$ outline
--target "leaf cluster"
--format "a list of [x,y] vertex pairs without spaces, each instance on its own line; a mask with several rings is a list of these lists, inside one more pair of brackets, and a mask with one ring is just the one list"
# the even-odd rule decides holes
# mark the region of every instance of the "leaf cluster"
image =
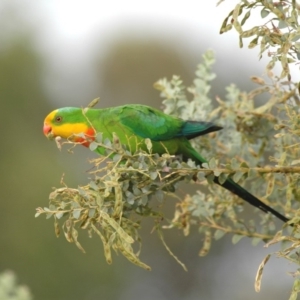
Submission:
[[[210,160],[202,166],[213,173],[205,176],[198,174],[198,178],[212,183],[214,176],[219,176],[221,183],[229,176],[236,182],[248,182],[250,193],[253,189],[256,195],[263,199],[265,203],[281,211],[293,219],[289,222],[294,225],[293,229],[289,228],[285,234],[281,231],[276,233],[275,225],[269,215],[261,215],[260,229],[254,220],[245,221],[240,218],[238,214],[242,209],[238,198],[233,202],[235,198],[214,186],[209,186],[209,195],[199,191],[194,195],[187,195],[181,202],[177,203],[174,217],[171,224],[165,227],[182,229],[185,235],[189,235],[191,226],[197,226],[199,232],[204,235],[203,246],[199,253],[201,257],[208,253],[213,241],[221,238],[227,233],[231,233],[234,244],[244,237],[251,237],[253,246],[262,241],[270,241],[266,247],[280,242],[283,250],[271,253],[266,257],[259,268],[254,288],[259,292],[264,266],[272,255],[284,258],[299,266],[299,205],[300,189],[299,184],[300,174],[298,154],[300,150],[299,135],[300,135],[299,98],[298,83],[282,81],[281,76],[274,75],[267,67],[267,80],[259,77],[254,76],[250,79],[259,87],[249,92],[242,92],[235,85],[228,86],[225,100],[217,97],[218,107],[210,111],[208,106],[205,107],[208,119],[217,116],[218,123],[224,126],[224,130],[218,133],[218,138],[203,137],[196,142],[202,153],[209,149]],[[180,106],[178,99],[170,97],[170,87],[175,87],[180,78],[174,78],[160,89],[167,110],[175,104]],[[200,98],[196,94],[192,94],[192,99],[188,100],[181,109],[173,110],[175,116],[182,117],[189,108],[189,104],[193,107],[202,105]],[[296,277],[291,298],[295,300],[299,291],[299,271],[290,273]],[[191,91],[182,85],[180,94]],[[257,101],[262,94],[268,99],[263,102]],[[209,84],[209,78],[201,77],[205,84]],[[196,109],[191,118],[196,120]],[[205,62],[208,56],[204,55],[204,65],[209,66]],[[269,158],[264,153],[270,153]]]
[[[96,147],[106,148],[106,155],[91,161],[93,168],[88,172],[92,179],[89,184],[76,189],[67,187],[55,189],[50,195],[49,207],[37,208],[36,218],[43,213],[48,218],[54,217],[55,233],[60,236],[61,227],[68,242],[74,243],[81,251],[85,252],[78,240],[78,228],[86,230],[91,238],[93,234],[98,235],[103,244],[107,263],[112,263],[111,249],[121,253],[131,262],[148,270],[151,268],[138,259],[139,251],[135,252],[132,246],[134,242],[140,242],[138,231],[140,227],[140,220],[144,217],[152,217],[156,220],[159,237],[163,240],[162,234],[159,230],[159,224],[163,217],[161,209],[165,194],[175,192],[179,180],[191,180],[193,173],[197,175],[197,170],[193,170],[189,164],[181,162],[179,158],[166,154],[162,156],[141,151],[131,154],[124,145],[120,145],[118,137],[114,136],[113,142],[107,140],[101,141],[101,134],[98,134],[96,141],[90,144],[92,151]],[[151,141],[146,139],[145,142],[150,152],[152,147]],[[153,198],[159,210],[152,208]],[[62,226],[58,223],[62,220]]]
[[[239,41],[240,47],[243,47],[243,40],[247,38],[251,38],[247,48],[260,47],[259,55],[260,59],[265,51],[271,59],[267,67],[270,71],[275,66],[276,62],[280,62],[282,70],[280,78],[286,78],[291,79],[290,69],[289,65],[298,63],[300,56],[300,44],[299,9],[295,0],[289,1],[275,1],[261,0],[247,1],[240,1],[224,20],[221,27],[220,32],[222,34],[234,28],[239,34]],[[245,30],[246,23],[250,18],[251,14],[255,14],[260,9],[260,15],[263,22]]]
[[33,299],[33,298],[30,291],[28,287],[24,285],[19,285],[17,282],[17,278],[15,274],[11,271],[8,270],[1,273],[0,274],[0,299],[9,300],[29,300]]

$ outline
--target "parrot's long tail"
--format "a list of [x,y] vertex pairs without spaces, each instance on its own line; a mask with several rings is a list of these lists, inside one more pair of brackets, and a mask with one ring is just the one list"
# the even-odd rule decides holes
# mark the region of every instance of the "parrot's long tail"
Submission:
[[249,203],[254,206],[260,209],[266,213],[270,213],[277,217],[279,219],[286,223],[287,222],[290,220],[269,206],[264,203],[246,190],[238,184],[236,183],[231,179],[227,179],[224,183],[220,184],[218,180],[218,177],[215,177],[214,182],[225,188]]
[[[266,213],[270,213],[277,217],[279,219],[286,223],[290,220],[269,206],[264,203],[256,197],[250,193],[238,184],[233,181],[233,180],[229,178],[225,182],[221,184],[218,179],[218,177],[214,177],[214,182],[219,185],[230,191],[234,194],[238,196],[242,199],[246,201],[250,204],[260,209]],[[184,157],[185,160],[189,158],[190,158],[201,165],[205,162],[207,162],[195,149],[190,146],[186,148],[186,149]]]

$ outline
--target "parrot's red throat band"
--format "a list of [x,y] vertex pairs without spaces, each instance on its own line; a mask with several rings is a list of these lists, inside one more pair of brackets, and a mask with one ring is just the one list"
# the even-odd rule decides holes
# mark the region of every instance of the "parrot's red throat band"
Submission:
[[74,140],[73,141],[81,144],[86,147],[89,147],[90,143],[95,140],[95,132],[93,128],[88,128],[88,130],[84,133],[84,137],[82,136],[75,136],[70,140]]

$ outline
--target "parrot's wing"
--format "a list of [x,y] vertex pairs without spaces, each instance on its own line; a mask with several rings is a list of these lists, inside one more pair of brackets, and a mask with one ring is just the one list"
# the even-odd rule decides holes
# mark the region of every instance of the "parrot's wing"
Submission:
[[188,140],[204,134],[222,129],[222,128],[210,122],[187,121],[167,115],[160,111],[147,106],[129,105],[131,106],[124,106],[121,113],[119,115],[119,121],[128,128],[135,134],[143,138],[149,138],[155,141],[162,141],[180,137],[186,137]]

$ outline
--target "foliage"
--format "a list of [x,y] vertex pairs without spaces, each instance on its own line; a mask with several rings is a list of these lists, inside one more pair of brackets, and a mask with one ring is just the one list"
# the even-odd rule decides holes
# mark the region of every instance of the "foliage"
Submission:
[[[272,254],[282,257],[298,265],[299,261],[298,254],[300,244],[298,239],[300,218],[298,211],[300,197],[299,184],[300,179],[299,140],[300,127],[299,110],[299,83],[291,81],[289,65],[299,59],[297,38],[299,33],[298,26],[298,14],[295,1],[281,1],[276,4],[271,1],[241,1],[225,20],[220,31],[225,32],[234,27],[240,35],[240,40],[249,36],[257,36],[250,42],[251,48],[260,43],[260,56],[268,49],[271,60],[266,67],[266,78],[254,76],[250,79],[259,87],[249,92],[240,91],[235,85],[228,86],[224,98],[216,98],[218,106],[214,108],[211,92],[211,81],[217,76],[210,70],[215,61],[213,52],[209,51],[203,55],[203,62],[198,66],[195,79],[192,86],[186,88],[179,76],[174,76],[170,81],[165,78],[155,83],[154,87],[160,91],[166,113],[186,119],[199,120],[217,120],[218,125],[224,126],[224,130],[195,139],[192,145],[209,160],[201,169],[191,161],[183,162],[177,157],[166,154],[159,156],[152,152],[151,141],[146,138],[147,152],[139,151],[131,154],[120,142],[116,135],[112,141],[102,139],[102,134],[98,133],[96,140],[89,146],[92,151],[100,146],[106,148],[106,156],[91,161],[93,167],[89,174],[91,180],[89,184],[75,189],[66,187],[55,189],[50,195],[50,206],[43,208],[38,208],[36,216],[46,214],[47,218],[53,217],[55,222],[55,231],[58,236],[61,226],[67,241],[76,243],[78,248],[84,251],[78,240],[78,228],[87,230],[89,236],[98,235],[103,244],[106,261],[111,264],[111,249],[122,253],[129,261],[148,270],[151,268],[139,259],[140,249],[134,250],[136,241],[141,245],[139,231],[143,217],[154,217],[155,228],[167,249],[176,260],[184,266],[171,251],[163,240],[162,229],[180,229],[187,236],[192,226],[197,227],[199,232],[204,238],[203,245],[199,252],[200,257],[206,255],[211,247],[213,240],[217,240],[230,233],[234,244],[244,237],[250,237],[254,246],[261,241],[267,242],[266,247],[276,243],[282,243],[282,250],[268,255],[259,267],[255,285],[256,291],[259,291],[264,267]],[[243,209],[243,201],[220,187],[212,184],[214,176],[218,176],[221,182],[230,177],[236,182],[247,186],[250,191],[266,203],[291,218],[290,227],[285,224],[283,229],[277,232],[272,215],[257,211],[256,219],[244,219],[240,213]],[[256,7],[261,7],[261,16],[265,18],[268,13],[272,18],[263,25],[247,30],[242,29],[246,21]],[[182,199],[178,199],[174,193],[182,180],[199,186],[200,190],[193,195],[188,194]],[[165,220],[163,205],[165,195],[173,195],[178,200],[172,220]],[[291,273],[296,279],[290,299],[296,299],[299,288],[299,271]],[[282,72],[278,77],[272,70],[278,60],[281,64]],[[243,18],[240,22],[238,17],[244,13]]]
[[0,274],[0,299],[5,300],[29,300],[33,299],[29,290],[27,286],[21,285],[17,285],[17,280],[15,274],[11,271],[5,271]]
[[[254,37],[249,44],[250,49],[260,45],[259,58],[266,52],[270,60],[266,67],[266,72],[269,82],[265,82],[264,79],[255,77],[251,79],[262,87],[253,92],[255,97],[258,93],[267,92],[269,97],[268,102],[264,105],[268,106],[269,117],[264,116],[265,120],[269,118],[275,118],[273,139],[266,141],[267,150],[272,151],[270,161],[282,170],[276,175],[271,172],[266,175],[266,196],[275,198],[284,197],[285,201],[283,207],[286,213],[293,207],[297,208],[297,203],[299,199],[299,171],[298,166],[300,162],[298,158],[299,148],[299,91],[300,83],[296,80],[292,81],[290,70],[292,65],[298,68],[300,56],[299,4],[296,0],[288,1],[274,1],[263,0],[259,1],[240,1],[224,21],[221,27],[220,34],[233,28],[239,33],[240,47],[243,47],[243,38]],[[295,227],[286,234],[281,231],[277,232],[271,241],[267,243],[265,247],[278,243],[282,243],[282,249],[272,254],[284,258],[299,266],[299,214],[294,210],[289,212]],[[267,20],[262,24],[245,30],[244,25],[253,13],[257,12],[259,7],[261,18]],[[290,299],[296,299],[300,289],[299,270],[290,273],[295,279]],[[255,289],[259,292],[263,268],[271,255],[269,253],[260,265],[255,282]],[[279,76],[275,76],[272,71],[277,61],[281,64],[281,72]]]
[[[182,163],[179,157],[174,157],[167,154],[160,156],[151,153],[151,140],[145,140],[149,152],[139,152],[132,154],[120,143],[116,135],[112,141],[102,139],[101,132],[97,136],[96,141],[90,144],[90,149],[94,150],[99,146],[106,148],[106,156],[93,160],[93,169],[89,172],[93,179],[88,185],[74,189],[66,187],[57,189],[50,194],[50,208],[38,208],[36,216],[44,213],[49,218],[54,216],[56,235],[60,232],[58,220],[66,218],[62,226],[67,241],[74,242],[84,252],[78,240],[78,232],[76,227],[87,229],[90,236],[95,232],[103,243],[107,262],[111,264],[111,248],[122,253],[130,261],[149,270],[149,267],[139,260],[132,247],[133,241],[141,241],[138,232],[141,217],[151,216],[155,218],[156,227],[160,230],[163,217],[162,204],[154,210],[152,198],[163,204],[164,194],[174,193],[179,182],[183,180],[207,186],[210,192],[207,196],[199,190],[194,196],[188,195],[177,204],[174,218],[166,228],[180,227],[187,236],[191,226],[197,224],[200,232],[204,234],[206,238],[200,254],[204,256],[208,251],[212,238],[219,239],[226,233],[233,233],[233,243],[237,242],[244,236],[252,237],[254,245],[263,240],[271,240],[275,232],[274,222],[270,215],[261,213],[261,229],[257,228],[253,220],[246,221],[237,216],[242,209],[242,201],[220,187],[211,184],[214,175],[224,180],[230,175],[236,182],[245,179],[251,182],[251,188],[260,193],[267,203],[285,210],[287,215],[295,215],[291,203],[291,195],[298,195],[294,186],[298,178],[299,167],[289,167],[290,163],[298,163],[290,159],[295,155],[293,148],[285,149],[287,143],[283,142],[287,136],[291,142],[295,143],[296,135],[283,131],[288,128],[289,120],[285,120],[286,127],[279,125],[278,121],[270,112],[272,108],[281,112],[287,105],[275,106],[277,98],[271,97],[264,105],[254,108],[254,92],[242,93],[234,86],[227,87],[227,102],[218,98],[219,107],[214,110],[208,95],[210,88],[209,82],[216,76],[209,71],[215,59],[211,50],[203,56],[203,63],[198,66],[193,87],[186,89],[177,75],[170,82],[165,79],[158,81],[155,85],[161,92],[166,112],[187,119],[209,119],[218,116],[218,122],[226,128],[220,133],[202,137],[194,145],[211,158],[202,170],[192,162]],[[289,155],[274,156],[277,166],[258,167],[266,162],[262,154],[269,149],[275,149],[279,154],[289,151]],[[255,91],[255,95],[267,90],[271,95],[276,94],[278,87],[270,85],[268,89],[264,88]],[[270,133],[275,134],[274,125],[281,131],[277,139],[269,139]],[[283,182],[282,173],[289,174],[288,184]],[[217,159],[235,158],[219,163]],[[192,94],[193,99],[189,101],[186,92]],[[282,204],[278,200],[278,194],[282,200]]]
[[[295,0],[289,1],[279,1],[259,0],[250,1],[244,0],[239,2],[225,19],[221,27],[220,33],[224,33],[234,28],[239,34],[239,41],[240,47],[243,47],[243,40],[247,38],[252,38],[248,45],[250,49],[260,45],[259,57],[261,58],[266,51],[271,59],[266,69],[272,69],[277,61],[281,64],[282,70],[280,78],[286,78],[291,79],[290,69],[289,64],[297,64],[300,57],[300,30],[298,17],[299,13],[299,9]],[[251,16],[251,14],[256,14],[259,8],[260,14],[263,21],[260,25],[257,24],[251,28],[246,30],[244,28],[247,21]]]
[[[93,233],[98,235],[103,243],[105,256],[108,263],[112,263],[111,248],[122,253],[129,261],[148,270],[151,268],[140,261],[132,246],[135,241],[140,242],[138,231],[140,224],[138,217],[154,217],[157,222],[157,229],[163,216],[161,211],[152,209],[149,201],[154,197],[162,205],[165,193],[174,192],[178,181],[185,177],[191,177],[190,167],[167,154],[162,156],[141,152],[132,155],[124,146],[120,145],[116,135],[112,143],[108,140],[102,141],[98,134],[97,140],[89,146],[92,150],[96,146],[106,147],[107,156],[92,161],[94,168],[89,172],[93,179],[88,185],[75,189],[66,187],[57,189],[50,194],[50,203],[49,208],[38,208],[36,215],[45,214],[47,218],[54,217],[55,221],[55,232],[58,237],[61,229],[57,221],[64,217],[68,217],[63,223],[62,228],[67,241],[75,243],[80,250],[84,251],[78,240],[77,226],[88,231],[90,238]],[[151,152],[151,141],[146,139],[147,147]],[[113,154],[113,161],[108,158]]]

